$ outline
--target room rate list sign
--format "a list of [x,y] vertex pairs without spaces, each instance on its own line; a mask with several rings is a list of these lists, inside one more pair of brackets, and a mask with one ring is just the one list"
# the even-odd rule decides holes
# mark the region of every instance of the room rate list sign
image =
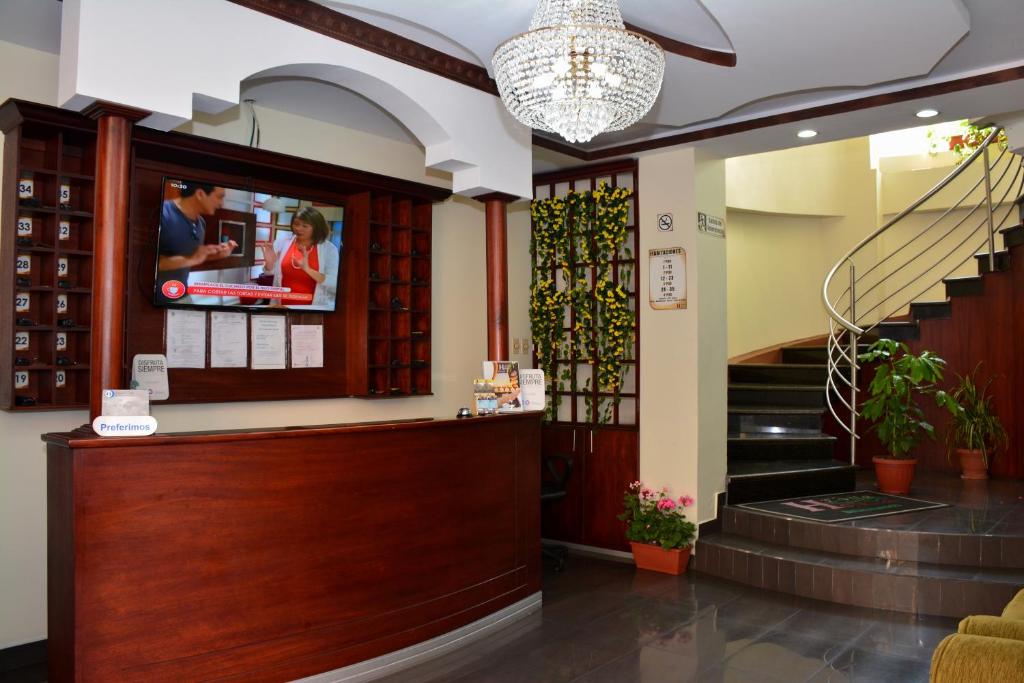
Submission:
[[652,309],[661,310],[683,309],[687,308],[686,276],[686,256],[684,248],[649,249],[649,301]]

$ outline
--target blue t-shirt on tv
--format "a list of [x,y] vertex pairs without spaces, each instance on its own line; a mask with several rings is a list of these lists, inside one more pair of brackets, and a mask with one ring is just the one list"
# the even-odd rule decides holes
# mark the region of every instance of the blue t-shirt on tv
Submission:
[[[172,199],[163,201],[159,231],[159,256],[187,256],[193,254],[204,243],[205,221],[200,215],[194,223],[183,214]],[[172,280],[177,280],[187,286],[190,268],[186,267],[178,269],[162,271],[158,269],[156,281],[156,303],[174,302],[181,298],[168,298],[163,292],[163,284]]]

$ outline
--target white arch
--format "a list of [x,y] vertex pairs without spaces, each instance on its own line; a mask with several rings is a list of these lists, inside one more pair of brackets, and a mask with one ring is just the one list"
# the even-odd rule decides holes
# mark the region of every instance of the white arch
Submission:
[[127,12],[123,0],[64,0],[62,18],[62,43],[58,97],[63,106],[79,110],[98,98],[154,112],[141,124],[166,130],[191,119],[193,108],[214,114],[238,103],[240,82],[253,75],[304,76],[336,83],[372,100],[400,120],[424,145],[426,166],[452,172],[454,192],[470,195],[494,191],[527,197],[531,195],[531,131],[509,117],[498,97],[223,0],[134,0]]

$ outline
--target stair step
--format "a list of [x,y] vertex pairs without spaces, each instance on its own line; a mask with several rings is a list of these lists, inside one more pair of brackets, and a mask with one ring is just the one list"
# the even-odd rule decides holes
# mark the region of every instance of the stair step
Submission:
[[776,364],[736,364],[728,366],[728,373],[729,381],[735,383],[763,383],[780,385],[787,384],[807,385],[816,384],[824,385],[826,378],[827,368],[824,363],[819,365],[802,363],[796,364],[780,363]]
[[924,319],[946,319],[951,317],[952,313],[952,304],[948,301],[920,302],[910,303],[910,313],[912,320],[917,321]]
[[918,562],[854,557],[789,547],[728,534],[714,534],[700,538],[697,545],[695,570],[755,587],[842,604],[909,613],[959,618],[971,614],[998,614],[1024,583],[1024,571],[1017,569],[997,569],[940,565]]
[[824,384],[818,385],[783,385],[730,383],[728,387],[728,404],[752,406],[760,405],[776,407],[781,406],[812,408],[824,408]]
[[[971,514],[966,511],[950,507],[830,524],[764,513],[730,505],[722,510],[722,532],[730,534],[801,549],[884,560],[912,561],[961,566],[1024,569],[1024,536],[1004,536],[969,532],[970,520],[963,520],[964,532],[952,531],[958,527],[950,522]],[[913,530],[893,526],[903,520],[915,526]]]
[[876,328],[881,337],[898,341],[918,340],[920,331],[917,321],[885,321],[878,324]]
[[766,500],[774,500],[799,496],[846,492],[855,489],[855,470],[853,466],[830,459],[814,460],[799,459],[770,461],[754,460],[744,460],[728,461],[727,499],[730,504],[734,504]]
[[836,438],[819,432],[815,433],[796,433],[792,432],[778,433],[750,433],[730,434],[727,439],[727,456],[730,466],[742,461],[789,461],[793,460],[826,461],[833,458]]
[[[1010,265],[1010,256],[1009,251],[1004,249],[994,252],[996,271],[1004,271],[1009,269]],[[978,264],[978,269],[980,274],[990,272],[988,257],[988,252],[975,254],[975,258]]]
[[947,297],[962,296],[979,296],[984,294],[984,279],[980,276],[947,277],[942,280],[945,285]]
[[1002,229],[998,232],[1002,233],[1004,247],[1008,250],[1012,247],[1017,246],[1024,245],[1024,226],[1020,225],[1017,225]]
[[[797,347],[782,347],[782,360],[783,364],[798,364],[825,365],[827,361],[827,346],[801,346]],[[865,352],[870,344],[862,343],[858,345],[859,352]]]
[[730,406],[728,410],[728,430],[730,434],[739,432],[756,434],[761,433],[795,432],[802,433],[821,433],[823,410],[818,408],[800,409],[801,408],[751,407],[745,406],[739,409]]

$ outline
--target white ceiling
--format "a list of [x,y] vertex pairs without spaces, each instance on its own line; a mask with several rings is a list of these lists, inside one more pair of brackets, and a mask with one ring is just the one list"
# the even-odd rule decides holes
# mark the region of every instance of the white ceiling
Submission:
[[[625,21],[683,42],[736,53],[737,66],[723,67],[669,54],[664,85],[656,106],[641,123],[625,131],[597,136],[586,148],[594,150],[852,99],[927,85],[1024,64],[1022,0],[704,0],[620,0]],[[332,8],[489,69],[491,53],[500,42],[527,29],[537,0],[443,0],[316,0]],[[926,104],[940,110],[944,120],[1024,109],[1024,81],[1017,80],[971,92],[961,92],[722,137],[699,143],[724,156],[794,146],[796,129],[813,126],[821,132],[815,143],[916,125],[912,113]],[[248,80],[242,87],[243,96],[256,98],[259,106],[281,109],[400,140],[413,139],[398,122],[357,94],[319,81]],[[0,39],[55,53],[59,49],[60,3],[55,0],[0,0]],[[538,169],[568,161],[552,154],[538,154]]]

